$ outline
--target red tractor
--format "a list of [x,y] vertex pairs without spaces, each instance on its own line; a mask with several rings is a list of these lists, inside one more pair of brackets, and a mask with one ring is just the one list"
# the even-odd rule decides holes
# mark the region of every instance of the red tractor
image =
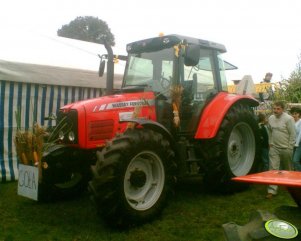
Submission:
[[[206,187],[211,190],[225,192],[232,192],[240,188],[242,184],[232,183],[231,178],[254,172],[257,166],[256,155],[258,139],[258,126],[253,110],[259,103],[251,96],[228,94],[225,70],[232,65],[222,60],[222,53],[227,52],[223,45],[199,39],[176,35],[167,35],[134,42],[127,45],[128,53],[122,86],[119,90],[113,90],[113,54],[111,48],[106,45],[108,52],[107,72],[108,78],[106,96],[70,104],[61,108],[58,117],[58,122],[62,127],[58,134],[61,144],[53,146],[44,157],[43,179],[40,197],[51,196],[69,196],[81,192],[86,186],[89,180],[89,189],[101,215],[111,225],[127,225],[145,222],[155,217],[161,212],[176,181],[182,178],[194,176],[201,176]],[[92,164],[92,178],[88,175]]]

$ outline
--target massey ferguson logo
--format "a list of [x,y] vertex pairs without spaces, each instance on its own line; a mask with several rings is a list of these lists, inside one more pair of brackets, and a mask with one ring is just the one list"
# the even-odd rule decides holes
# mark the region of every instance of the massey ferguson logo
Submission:
[[134,101],[130,101],[118,102],[106,104],[100,105],[98,105],[93,108],[93,112],[97,112],[105,110],[115,109],[122,108],[132,107],[143,106],[150,106],[154,105],[154,100],[136,100]]

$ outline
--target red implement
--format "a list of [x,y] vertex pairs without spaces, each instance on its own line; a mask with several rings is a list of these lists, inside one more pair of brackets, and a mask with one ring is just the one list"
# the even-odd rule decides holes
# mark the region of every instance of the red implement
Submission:
[[236,181],[252,183],[263,184],[272,184],[279,185],[296,187],[300,187],[301,189],[301,172],[290,171],[280,170],[281,171],[276,170],[273,170],[269,171],[242,176],[232,178],[232,180]]
[[242,176],[232,178],[232,180],[240,182],[244,182],[258,184],[267,184],[280,185],[285,186],[299,207],[301,207],[301,172],[291,171],[280,170],[280,171],[276,170],[273,170],[269,171]]

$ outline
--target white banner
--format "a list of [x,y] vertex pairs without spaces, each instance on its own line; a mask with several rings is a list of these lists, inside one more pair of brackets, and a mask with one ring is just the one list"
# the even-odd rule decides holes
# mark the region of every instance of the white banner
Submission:
[[39,176],[37,167],[20,164],[19,165],[19,170],[18,189],[18,195],[20,195],[37,201],[38,199],[38,178]]

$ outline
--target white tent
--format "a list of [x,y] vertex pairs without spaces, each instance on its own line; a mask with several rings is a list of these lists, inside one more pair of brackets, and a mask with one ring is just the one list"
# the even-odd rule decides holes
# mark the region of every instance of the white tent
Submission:
[[[24,31],[16,33],[3,33],[0,39],[0,138],[1,142],[0,147],[0,181],[6,181],[18,179],[17,159],[13,139],[15,135],[16,127],[15,112],[21,109],[22,121],[21,125],[24,129],[31,127],[33,122],[37,122],[42,125],[50,126],[54,124],[50,121],[46,121],[44,118],[57,112],[60,107],[68,103],[84,99],[101,96],[106,84],[106,75],[100,78],[97,73],[99,64],[99,59],[98,54],[105,54],[106,50],[102,45],[75,40],[57,37],[58,36],[50,37]],[[116,82],[113,87],[119,87],[122,76],[123,66],[119,65],[114,68],[120,74],[115,74],[115,78]]]
[[67,68],[54,66],[34,64],[25,63],[0,60],[0,79],[2,80],[22,82],[29,83],[46,83],[51,85],[74,86],[82,87],[87,86],[95,88],[105,88],[105,80],[106,76],[99,78],[96,71],[77,69]]

